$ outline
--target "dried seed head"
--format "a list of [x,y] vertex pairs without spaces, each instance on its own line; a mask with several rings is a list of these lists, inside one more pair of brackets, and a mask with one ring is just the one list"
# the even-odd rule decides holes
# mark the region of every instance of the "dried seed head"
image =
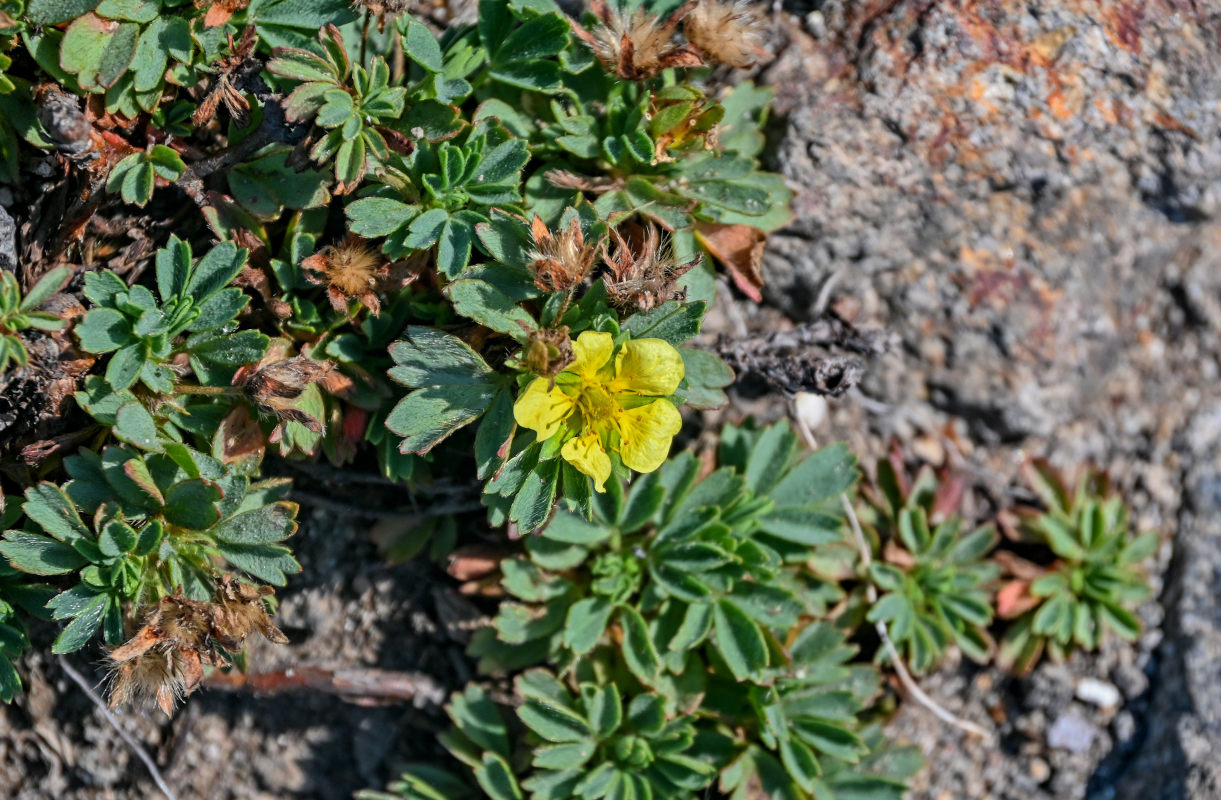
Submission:
[[567,325],[557,329],[537,330],[531,331],[524,352],[523,360],[530,371],[543,377],[553,378],[574,361],[575,357]]
[[764,34],[763,25],[754,8],[745,0],[701,0],[683,19],[683,30],[689,43],[709,60],[738,68],[748,67],[770,54],[763,46]]
[[609,300],[618,308],[647,311],[669,300],[682,300],[686,291],[677,287],[677,280],[700,263],[700,257],[680,265],[675,259],[669,242],[662,243],[659,228],[650,224],[644,231],[629,232],[634,243],[630,243],[617,229],[611,231],[616,245],[612,255],[603,244],[603,256],[609,272],[603,277]]
[[321,433],[323,429],[321,421],[297,408],[293,401],[298,399],[307,386],[325,380],[335,367],[333,362],[316,360],[299,355],[284,360],[263,364],[243,382],[243,388],[247,396],[261,412],[274,415],[279,419],[299,422],[315,433]]
[[278,644],[288,643],[288,639],[272,621],[266,609],[264,598],[274,595],[274,590],[268,586],[256,586],[239,582],[229,574],[221,578],[213,608],[212,633],[219,643],[228,650],[235,650],[253,632],[257,631],[271,642]]
[[596,258],[597,244],[586,245],[579,219],[574,215],[568,226],[555,233],[550,232],[540,217],[536,214],[533,219],[531,227],[535,248],[528,256],[531,260],[530,267],[535,276],[536,285],[542,290],[553,292],[568,291],[581,283],[591,269]]
[[336,311],[347,312],[351,299],[359,300],[376,316],[380,310],[380,304],[375,291],[378,285],[377,277],[388,265],[379,253],[358,237],[348,236],[342,243],[326,247],[302,261],[301,266],[307,279],[314,284],[326,286],[328,298]]
[[245,381],[245,390],[256,400],[275,398],[295,399],[300,396],[305,387],[321,380],[329,374],[335,365],[328,361],[317,361],[307,357],[298,355],[287,359],[263,365]]
[[600,0],[591,0],[590,7],[601,23],[592,33],[577,26],[573,28],[577,36],[587,43],[606,68],[626,80],[644,80],[667,68],[702,66],[702,61],[694,51],[674,41],[674,33],[679,14],[665,21],[637,7],[628,17],[619,10]]
[[140,704],[152,699],[167,716],[171,714],[178,701],[186,695],[185,682],[177,663],[178,655],[173,649],[159,648],[144,653],[112,668],[109,681],[110,709],[121,705]]
[[173,595],[162,599],[145,615],[145,625],[129,641],[109,653],[113,666],[110,707],[135,700],[153,699],[165,714],[171,714],[177,700],[194,690],[202,678],[202,666],[205,655],[210,659],[209,644],[211,625],[208,604]]
[[129,702],[151,699],[169,716],[178,700],[193,692],[203,680],[203,665],[217,666],[228,663],[220,648],[232,652],[240,649],[247,637],[256,630],[274,643],[286,643],[288,638],[272,623],[262,600],[274,592],[269,588],[240,583],[226,574],[220,580],[212,603],[193,601],[179,594],[163,598],[146,613],[144,626],[127,642],[110,652],[111,676],[109,691],[111,708]]
[[[237,124],[244,127],[249,121],[249,103],[238,87],[251,75],[262,69],[262,61],[251,58],[257,40],[255,26],[247,26],[236,43],[232,33],[228,34],[229,55],[222,57],[215,65],[215,77],[192,117],[193,124],[204,125],[215,116],[218,106],[223,103]],[[223,3],[213,4],[205,18],[205,27],[212,27],[224,24],[235,9],[228,10]],[[208,19],[217,19],[221,21],[213,23]],[[243,1],[241,8],[246,7]]]

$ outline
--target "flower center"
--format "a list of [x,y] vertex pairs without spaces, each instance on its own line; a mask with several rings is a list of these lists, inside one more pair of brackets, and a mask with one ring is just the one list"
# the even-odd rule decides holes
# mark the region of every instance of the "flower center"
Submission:
[[617,407],[614,400],[608,392],[601,386],[587,384],[582,390],[578,404],[587,424],[593,427],[604,428],[613,421]]

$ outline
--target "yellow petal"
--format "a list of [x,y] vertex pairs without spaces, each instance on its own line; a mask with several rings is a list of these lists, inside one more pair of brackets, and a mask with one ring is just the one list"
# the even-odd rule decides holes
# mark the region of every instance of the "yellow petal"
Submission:
[[658,468],[668,456],[673,436],[681,430],[681,416],[672,403],[662,398],[645,405],[619,412],[618,423],[620,434],[620,453],[624,464],[637,472],[649,472]]
[[675,392],[684,376],[684,366],[681,355],[676,348],[663,340],[654,338],[630,340],[623,345],[617,357],[615,370],[616,374],[611,390],[617,392],[629,391],[644,395],[667,396]]
[[583,473],[594,479],[596,492],[605,491],[605,482],[611,474],[611,462],[609,456],[603,447],[599,436],[591,431],[564,442],[561,452],[562,457]]
[[514,418],[520,426],[534,430],[537,434],[540,441],[548,439],[556,433],[565,419],[572,413],[575,401],[557,387],[549,388],[549,381],[540,377],[530,383],[514,404]]
[[574,362],[567,367],[567,371],[576,373],[582,377],[591,380],[595,378],[597,372],[609,363],[614,348],[613,337],[609,333],[593,331],[586,331],[581,333],[573,344],[573,349],[575,358]]

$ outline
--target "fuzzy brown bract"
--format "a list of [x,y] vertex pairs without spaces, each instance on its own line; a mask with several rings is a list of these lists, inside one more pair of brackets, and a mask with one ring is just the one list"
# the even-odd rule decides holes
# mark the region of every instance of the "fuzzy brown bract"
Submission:
[[753,6],[745,0],[699,0],[683,18],[683,31],[690,45],[702,54],[707,60],[738,68],[745,68],[770,55],[763,45],[763,26]]
[[293,403],[309,385],[324,380],[334,369],[334,362],[316,360],[300,355],[290,358],[263,364],[244,381],[243,388],[250,400],[263,412],[274,415],[279,419],[299,422],[315,433],[321,433],[323,428],[320,421],[298,409]]
[[552,233],[537,213],[530,224],[535,248],[528,256],[537,287],[545,291],[554,292],[568,291],[581,284],[593,265],[597,254],[597,243],[587,244],[578,218],[573,216],[568,225]]
[[[228,34],[229,55],[222,58],[216,64],[214,78],[192,117],[192,123],[202,126],[214,117],[219,106],[223,104],[239,128],[249,123],[250,106],[245,96],[238,87],[246,75],[262,70],[262,62],[252,58],[257,41],[256,29],[249,25],[243,32],[239,41],[235,42],[232,33]],[[223,9],[223,4],[215,4],[209,11],[209,19],[218,8]]]
[[107,655],[111,663],[110,707],[151,698],[167,716],[171,714],[178,700],[192,693],[204,678],[203,666],[223,666],[229,663],[224,651],[237,651],[252,632],[257,631],[274,643],[287,643],[288,639],[272,622],[263,601],[275,592],[271,587],[247,585],[226,574],[220,578],[213,601],[209,603],[191,600],[179,593],[161,599],[145,614],[143,627],[130,639]]
[[589,7],[601,23],[591,32],[573,24],[573,32],[591,48],[606,69],[626,80],[645,80],[668,68],[702,66],[703,62],[694,50],[673,40],[678,21],[687,10],[685,6],[665,21],[639,7],[627,15],[601,0],[592,0]]
[[352,6],[365,10],[374,15],[385,15],[396,16],[410,10],[414,4],[413,0],[353,0]]
[[405,262],[390,263],[377,250],[355,235],[348,235],[341,243],[325,247],[302,261],[300,266],[307,280],[316,285],[325,286],[328,298],[335,310],[347,313],[352,300],[360,301],[375,317],[381,312],[378,292],[400,290],[413,282],[419,274],[412,265]]

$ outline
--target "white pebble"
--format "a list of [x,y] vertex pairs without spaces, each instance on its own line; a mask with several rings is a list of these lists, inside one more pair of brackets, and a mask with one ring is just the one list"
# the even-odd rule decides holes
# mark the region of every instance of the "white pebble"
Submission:
[[1092,678],[1081,678],[1076,687],[1076,696],[1081,700],[1099,708],[1113,708],[1119,704],[1121,696],[1117,687],[1110,683]]
[[828,405],[826,399],[822,395],[804,392],[796,394],[794,404],[796,413],[810,431],[816,431],[827,418]]

